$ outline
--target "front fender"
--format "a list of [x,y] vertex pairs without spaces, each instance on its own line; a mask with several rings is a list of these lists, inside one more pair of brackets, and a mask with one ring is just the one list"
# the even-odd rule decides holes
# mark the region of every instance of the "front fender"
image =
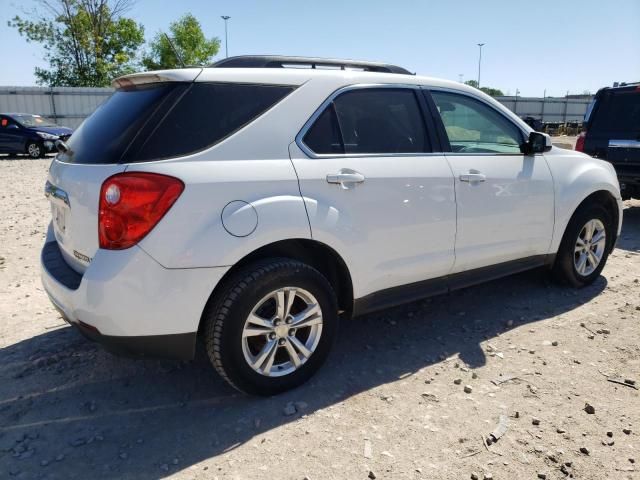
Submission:
[[556,148],[554,147],[550,155],[545,155],[552,173],[554,181],[555,199],[555,220],[554,233],[549,253],[557,252],[568,223],[579,206],[588,196],[600,191],[606,191],[615,198],[619,211],[619,220],[616,233],[620,233],[622,221],[622,202],[616,173],[612,165],[608,162],[596,159],[580,153]]

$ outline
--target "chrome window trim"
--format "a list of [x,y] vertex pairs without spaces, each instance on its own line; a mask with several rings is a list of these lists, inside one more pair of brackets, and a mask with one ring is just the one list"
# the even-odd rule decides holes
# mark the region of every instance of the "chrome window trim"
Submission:
[[640,149],[640,141],[634,140],[625,140],[611,139],[608,143],[608,148],[623,148],[636,149]]
[[[455,94],[468,97],[483,104],[501,116],[507,121],[514,126],[521,132],[523,142],[526,142],[529,137],[529,132],[524,129],[511,118],[482,98],[471,93],[453,88],[436,86],[433,87],[427,86],[420,87],[430,92],[433,91],[438,91]],[[500,152],[492,153],[489,152],[483,153],[464,152],[460,153],[451,151],[449,152],[442,152],[447,156],[515,156],[527,156],[521,152],[504,153]]]
[[[340,158],[405,157],[443,156],[443,152],[389,153],[355,153],[333,154],[318,154],[314,152],[304,143],[303,138],[311,127],[328,106],[340,95],[346,92],[354,90],[387,88],[412,90],[418,94],[423,86],[415,84],[375,83],[368,83],[366,84],[357,84],[347,85],[339,88],[329,95],[314,112],[301,129],[295,138],[295,142],[300,149],[310,158],[314,159],[331,158]],[[416,100],[421,111],[419,99]],[[429,135],[424,125],[425,134]]]

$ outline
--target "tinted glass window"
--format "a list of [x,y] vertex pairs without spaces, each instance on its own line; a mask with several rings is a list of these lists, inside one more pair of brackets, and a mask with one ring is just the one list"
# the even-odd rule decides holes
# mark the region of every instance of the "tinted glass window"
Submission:
[[464,95],[433,91],[431,94],[442,119],[453,152],[466,153],[506,153],[521,154],[520,145],[524,142],[520,129],[501,114],[489,106],[479,101]]
[[314,152],[318,154],[337,154],[344,153],[344,149],[342,143],[341,136],[333,106],[331,105],[320,115],[313,125],[308,131],[303,140],[306,145]]
[[93,114],[84,121],[71,137],[67,143],[69,150],[66,154],[62,154],[58,157],[63,161],[86,164],[95,164],[118,163],[132,140],[156,109],[178,85],[156,84],[151,86],[139,87],[117,91],[95,110]]
[[188,83],[173,83],[139,86],[117,91],[86,120],[74,133],[68,142],[69,153],[59,155],[62,161],[91,164],[148,161],[190,154],[211,146],[238,130],[271,107],[291,91],[293,87],[234,84]]
[[153,131],[149,135],[145,135],[145,143],[131,156],[131,161],[144,161],[184,155],[204,149],[232,134],[264,112],[293,90],[293,87],[263,85],[196,83],[190,86],[186,92]]
[[334,103],[346,153],[365,153],[384,154],[429,152],[430,149],[420,108],[413,90],[384,88],[380,89],[371,88],[348,91],[335,98]]
[[640,91],[634,90],[607,92],[598,101],[600,105],[594,113],[592,123],[589,130],[617,133],[632,133],[636,134],[640,133]]

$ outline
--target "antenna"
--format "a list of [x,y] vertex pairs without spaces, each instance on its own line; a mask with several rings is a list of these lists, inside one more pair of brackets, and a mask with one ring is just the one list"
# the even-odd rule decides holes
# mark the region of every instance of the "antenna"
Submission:
[[175,47],[169,36],[165,33],[163,33],[163,34],[168,42],[176,58],[182,67],[183,68],[185,68],[185,64],[182,58]]

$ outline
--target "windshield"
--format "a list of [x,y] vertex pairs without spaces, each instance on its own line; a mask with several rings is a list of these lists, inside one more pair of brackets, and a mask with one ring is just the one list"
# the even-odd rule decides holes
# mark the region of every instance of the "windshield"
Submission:
[[24,127],[29,127],[27,128],[36,127],[56,127],[57,125],[51,120],[47,118],[37,115],[12,115],[12,118],[18,123]]

